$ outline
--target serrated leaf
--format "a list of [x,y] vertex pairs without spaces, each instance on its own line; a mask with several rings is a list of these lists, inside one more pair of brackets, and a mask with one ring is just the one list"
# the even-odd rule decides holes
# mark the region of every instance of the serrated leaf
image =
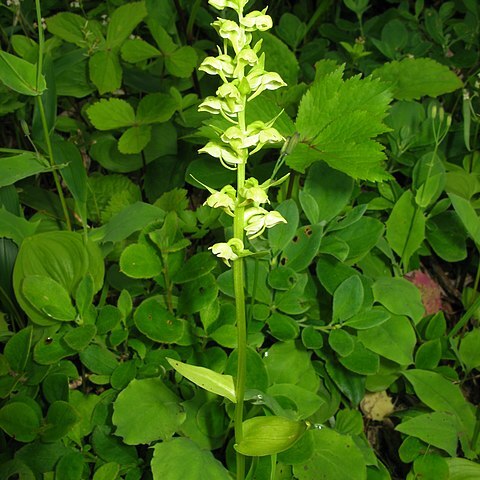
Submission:
[[37,83],[37,66],[20,58],[3,51],[0,51],[0,80],[8,87],[21,94],[32,96],[36,96],[41,95],[46,88],[46,83],[43,75],[40,76],[38,86]]
[[51,17],[46,19],[47,28],[49,32],[67,42],[72,43],[82,48],[104,40],[101,31],[101,25],[96,21],[91,19],[87,19],[79,15],[69,12],[61,12]]
[[395,61],[388,63],[377,69],[373,72],[373,76],[393,85],[393,89],[394,97],[399,100],[409,100],[418,99],[424,96],[436,97],[440,95],[452,92],[463,87],[462,81],[447,67],[430,58],[406,58],[400,61]]
[[389,130],[383,122],[391,97],[387,85],[370,77],[363,79],[358,76],[343,81],[343,68],[338,69],[316,80],[308,92],[302,97],[295,126],[302,139],[295,149],[287,158],[287,164],[297,171],[304,172],[309,165],[318,160],[323,160],[333,168],[342,171],[355,178],[379,181],[390,177],[380,163],[386,158],[381,144],[373,140],[376,136]]
[[161,93],[155,93],[144,96],[140,101],[137,110],[137,119],[139,123],[149,124],[154,123],[162,123],[168,121],[174,114],[177,108],[177,102],[169,95]]
[[128,38],[135,28],[147,14],[145,3],[143,2],[134,2],[123,5],[115,10],[111,16],[108,27],[106,43],[107,48],[114,49],[119,46]]
[[100,94],[104,94],[108,92],[113,92],[121,87],[122,77],[122,70],[117,52],[110,50],[100,50],[90,57],[89,62],[90,79],[97,88]]
[[121,153],[126,154],[133,154],[140,153],[146,146],[150,142],[151,138],[151,127],[148,125],[140,125],[131,127],[124,132],[121,136],[118,143],[118,148]]
[[123,60],[130,63],[134,63],[141,62],[148,59],[161,55],[161,52],[156,48],[150,44],[141,39],[130,39],[125,42],[122,46],[121,51],[121,56]]
[[197,64],[197,54],[194,48],[189,46],[182,46],[170,54],[165,56],[165,67],[170,74],[176,77],[185,78],[189,77],[192,73]]
[[227,398],[234,403],[236,403],[235,387],[232,375],[224,375],[207,368],[186,364],[170,358],[166,359],[172,367],[180,374],[202,388],[208,391]]
[[133,108],[127,101],[115,98],[107,99],[103,99],[95,103],[87,109],[87,114],[94,127],[100,130],[108,130],[126,127],[130,126],[135,123],[135,113]]

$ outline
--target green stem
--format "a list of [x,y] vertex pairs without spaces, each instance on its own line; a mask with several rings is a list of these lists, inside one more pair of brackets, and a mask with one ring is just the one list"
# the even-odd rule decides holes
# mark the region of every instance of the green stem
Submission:
[[[36,85],[38,90],[42,74],[43,66],[44,31],[43,33],[40,0],[35,0],[37,20],[39,46],[38,53]],[[37,103],[40,115],[48,153],[50,166],[55,168],[56,164],[55,164],[49,129],[41,96],[37,96]],[[68,230],[72,230],[69,213],[67,207],[59,176],[56,170],[52,170],[53,177],[62,208]]]

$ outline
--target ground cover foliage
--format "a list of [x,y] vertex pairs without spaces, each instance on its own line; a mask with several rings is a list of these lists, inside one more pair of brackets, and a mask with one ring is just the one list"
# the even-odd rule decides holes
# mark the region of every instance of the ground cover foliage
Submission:
[[[257,81],[265,91],[246,103],[246,123],[271,123],[280,135],[251,156],[245,169],[263,185],[289,174],[287,180],[269,189],[271,206],[286,220],[265,231],[266,223],[248,223],[245,259],[235,259],[239,250],[214,250],[227,262],[243,262],[247,320],[245,401],[242,443],[235,442],[239,352],[233,272],[209,248],[235,235],[231,216],[205,200],[237,180],[228,151],[217,146],[232,125],[212,99],[223,81],[199,65],[225,45],[211,25],[218,16],[236,20],[230,9],[213,8],[240,4],[235,0],[58,1],[9,0],[1,3],[0,103],[0,479],[238,479],[237,458],[246,457],[246,478],[261,480],[479,479],[479,456],[480,282],[479,154],[478,149],[480,6],[475,0],[441,2],[344,0],[247,2],[245,13],[267,8],[274,26],[250,33],[264,56],[264,68],[282,89]],[[229,90],[222,108],[234,108],[236,99]],[[203,147],[219,158],[197,153]]]

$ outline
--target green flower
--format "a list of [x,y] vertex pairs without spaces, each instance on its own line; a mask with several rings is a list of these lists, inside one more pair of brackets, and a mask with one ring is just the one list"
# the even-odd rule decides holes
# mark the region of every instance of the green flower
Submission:
[[208,249],[214,254],[223,260],[226,265],[230,267],[230,261],[233,261],[239,258],[244,251],[244,247],[243,243],[240,239],[236,238],[231,238],[228,242],[224,243],[219,243],[215,244]]

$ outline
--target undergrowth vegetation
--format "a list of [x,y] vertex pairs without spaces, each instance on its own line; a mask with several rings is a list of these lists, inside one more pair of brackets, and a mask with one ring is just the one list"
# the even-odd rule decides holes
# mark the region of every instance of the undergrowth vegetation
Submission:
[[346,480],[472,480],[480,478],[479,372],[480,368],[480,152],[480,4],[475,0],[436,1],[302,0],[293,2],[230,0],[78,0],[6,0],[0,10],[0,480],[117,480]]

